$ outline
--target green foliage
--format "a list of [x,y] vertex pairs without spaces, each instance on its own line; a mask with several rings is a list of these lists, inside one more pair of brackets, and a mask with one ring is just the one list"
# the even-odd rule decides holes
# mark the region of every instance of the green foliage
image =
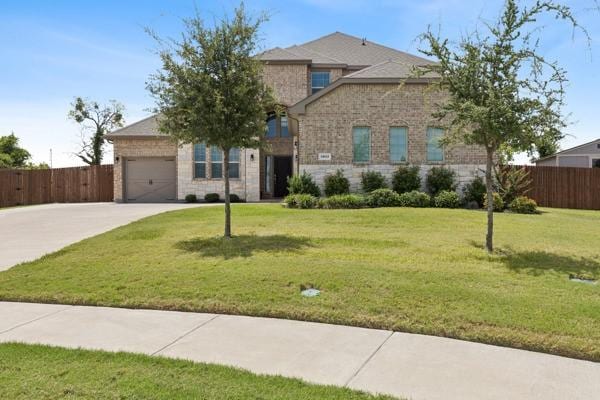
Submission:
[[[499,193],[495,192],[493,194],[493,211],[497,212],[501,212],[505,209],[504,208],[505,205],[503,200]],[[484,196],[484,203],[483,205],[485,210],[488,207],[487,196]]]
[[484,199],[486,192],[486,185],[481,177],[477,176],[463,188],[463,193],[465,204],[476,203],[479,208],[483,207]]
[[0,168],[22,168],[26,166],[28,161],[31,157],[30,153],[23,148],[19,147],[19,140],[13,132],[9,135],[5,136],[0,136]]
[[189,194],[185,196],[185,202],[188,203],[196,203],[197,201],[197,196],[194,194]]
[[420,170],[418,166],[399,166],[397,170],[394,173],[392,179],[392,184],[393,190],[400,194],[411,191],[415,190],[419,190],[421,187],[421,179],[419,174],[419,170]]
[[[80,149],[76,154],[83,162],[89,165],[100,165],[102,161],[104,154],[105,135],[116,128],[122,127],[125,123],[123,114],[125,109],[123,105],[115,100],[111,100],[108,105],[101,105],[94,101],[77,97],[72,104],[72,110],[68,112],[68,117],[82,126],[82,132]],[[87,137],[85,132],[88,132]]]
[[447,168],[441,167],[432,167],[428,172],[426,176],[426,185],[427,189],[431,195],[435,197],[439,192],[444,191],[454,191],[456,188],[456,184],[455,179],[456,173],[452,170]]
[[319,197],[321,193],[319,188],[314,181],[311,175],[304,170],[301,175],[295,175],[288,177],[287,181],[289,194],[310,194],[315,197]]
[[219,201],[220,199],[220,197],[218,193],[208,193],[204,196],[204,200],[209,203],[214,203]]
[[400,195],[394,191],[386,188],[378,189],[373,191],[366,196],[366,204],[370,207],[376,208],[381,207],[393,207],[400,206]]
[[512,212],[526,214],[533,214],[537,213],[537,203],[532,199],[525,196],[518,196],[509,204],[509,208]]
[[431,200],[430,196],[426,193],[421,192],[416,190],[404,193],[399,195],[399,205],[403,207],[415,207],[419,208],[428,207],[431,205]]
[[529,190],[531,182],[528,171],[523,168],[508,166],[501,166],[495,170],[496,182],[497,190],[501,197],[505,205],[510,204],[516,197],[525,195]]
[[309,194],[292,194],[287,196],[284,200],[288,208],[292,208],[311,209],[319,207],[319,199],[316,197]]
[[331,174],[324,177],[324,191],[326,196],[330,196],[344,194],[348,194],[350,191],[350,184],[348,180],[344,175],[342,169],[338,169],[335,174]]
[[241,202],[241,201],[240,197],[236,194],[233,194],[233,193],[229,195],[230,202],[233,203],[237,203]]
[[438,193],[433,200],[434,206],[438,208],[458,208],[460,205],[460,199],[458,195],[455,191],[447,191],[445,190]]
[[356,209],[365,207],[366,204],[363,196],[352,194],[345,194],[343,195],[335,195],[330,197],[324,198],[319,200],[319,206],[324,209]]
[[364,193],[369,193],[375,190],[383,188],[387,188],[386,180],[384,176],[380,172],[376,171],[366,171],[361,174],[361,186]]

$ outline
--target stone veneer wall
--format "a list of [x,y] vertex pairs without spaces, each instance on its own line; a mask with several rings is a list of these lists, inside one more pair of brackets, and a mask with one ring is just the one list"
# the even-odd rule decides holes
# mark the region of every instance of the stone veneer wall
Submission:
[[[187,194],[195,194],[199,199],[203,199],[207,193],[217,193],[224,199],[224,183],[223,179],[193,179],[193,148],[191,144],[179,146],[177,155],[178,163],[177,185],[178,199],[184,199]],[[240,179],[230,179],[230,193],[237,194],[241,198],[251,202],[260,200],[259,161],[259,151],[252,149],[245,149],[241,151],[240,164]],[[251,155],[254,155],[254,160],[251,160]],[[210,159],[207,159],[207,163],[210,163]]]
[[293,105],[307,96],[308,92],[308,66],[304,64],[290,64],[286,65],[276,64],[265,64],[263,70],[263,77],[265,82],[273,88],[274,94],[278,102],[287,106]]
[[[361,192],[361,176],[362,172],[371,171],[377,171],[382,173],[386,178],[389,185],[391,186],[393,172],[397,169],[398,165],[388,164],[381,165],[371,164],[367,166],[361,166],[349,164],[323,165],[324,164],[317,165],[314,164],[310,165],[300,165],[300,173],[305,171],[311,174],[321,189],[324,190],[324,176],[335,173],[338,169],[342,169],[346,178],[350,181],[351,192]],[[459,194],[462,194],[462,188],[473,179],[477,176],[484,178],[485,164],[449,164],[443,166],[455,171]],[[421,190],[425,191],[425,177],[428,171],[435,166],[441,166],[438,164],[423,164],[419,166],[422,186]]]
[[125,158],[130,157],[177,157],[177,146],[175,142],[167,137],[151,137],[145,138],[113,138],[114,158],[114,202],[123,202],[123,172]]

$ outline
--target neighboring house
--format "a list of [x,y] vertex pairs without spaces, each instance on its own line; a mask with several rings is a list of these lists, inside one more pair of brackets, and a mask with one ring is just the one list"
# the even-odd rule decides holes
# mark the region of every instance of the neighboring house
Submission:
[[[485,152],[481,147],[464,145],[442,146],[438,142],[444,133],[440,123],[431,116],[437,103],[445,95],[427,84],[436,77],[411,78],[413,67],[427,64],[431,61],[345,34],[337,32],[304,44],[285,48],[275,48],[258,55],[264,63],[264,79],[273,89],[278,100],[288,113],[268,116],[266,139],[269,150],[241,149],[232,154],[231,192],[249,201],[282,197],[287,193],[287,176],[304,171],[311,173],[322,187],[324,176],[341,168],[350,181],[352,190],[359,191],[361,173],[368,170],[380,171],[389,178],[398,165],[419,165],[423,176],[432,166],[443,165],[456,171],[460,183],[464,184],[485,168]],[[223,194],[222,153],[201,144],[179,146],[157,130],[156,115],[107,135],[114,144],[115,201],[175,201],[193,193],[201,197],[210,192]]]
[[536,166],[578,167],[583,168],[600,168],[600,139],[595,140],[569,149],[567,149],[559,152],[553,155],[536,160]]

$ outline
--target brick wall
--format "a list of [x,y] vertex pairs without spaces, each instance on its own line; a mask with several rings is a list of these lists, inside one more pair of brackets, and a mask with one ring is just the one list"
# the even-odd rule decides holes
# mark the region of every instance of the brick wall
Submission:
[[117,138],[113,139],[114,155],[114,200],[117,202],[123,202],[123,170],[125,163],[125,158],[130,157],[172,157],[177,156],[177,145],[169,137],[163,138],[137,138],[133,139],[127,138]]
[[274,64],[265,64],[263,71],[263,76],[266,83],[272,87],[276,98],[280,103],[289,106],[294,104],[306,97],[308,92],[308,66],[297,64],[284,65]]

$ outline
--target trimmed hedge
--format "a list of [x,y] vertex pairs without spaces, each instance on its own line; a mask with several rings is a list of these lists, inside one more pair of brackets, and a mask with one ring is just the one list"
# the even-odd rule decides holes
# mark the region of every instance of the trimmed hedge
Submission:
[[305,171],[300,175],[295,175],[288,177],[287,181],[289,194],[309,194],[316,197],[320,197],[321,193],[319,188],[314,181],[311,175]]
[[231,203],[237,203],[241,202],[241,201],[240,197],[236,194],[230,194],[229,197]]
[[330,196],[344,194],[349,194],[350,190],[350,185],[349,181],[343,174],[343,170],[339,169],[336,172],[336,173],[325,176],[324,181],[324,191],[326,196]]
[[194,194],[189,194],[185,196],[185,202],[188,203],[196,203],[197,201],[197,196]]
[[526,196],[517,196],[509,205],[509,210],[516,213],[529,214],[533,214],[537,213],[537,203],[532,199]]
[[336,195],[326,198],[320,199],[319,203],[319,207],[325,209],[355,209],[362,208],[366,206],[365,200],[362,196],[351,194],[345,194],[343,195]]
[[399,195],[399,202],[400,206],[405,207],[417,207],[422,208],[431,206],[431,200],[430,196],[426,193],[414,190],[410,192],[404,193]]
[[455,191],[441,191],[433,200],[434,206],[438,208],[458,208],[460,205],[460,199],[458,195]]
[[379,207],[395,207],[400,206],[400,195],[394,191],[386,188],[378,189],[371,192],[366,198],[366,204],[370,207],[376,208]]
[[287,196],[284,200],[288,208],[312,209],[317,207],[319,203],[319,199],[316,197],[309,194],[292,194]]
[[464,200],[466,204],[475,203],[481,208],[483,205],[485,196],[487,191],[486,186],[482,178],[478,176],[466,185],[463,189]]
[[208,193],[204,196],[204,200],[207,202],[211,203],[218,202],[220,198],[220,197],[218,193]]
[[419,174],[420,168],[417,166],[407,167],[409,166],[401,166],[393,173],[392,182],[392,186],[393,190],[400,194],[408,192],[415,190],[419,190],[421,187],[421,179]]
[[426,185],[427,189],[431,195],[435,197],[439,192],[444,191],[452,191],[456,190],[456,184],[455,179],[456,173],[452,170],[447,168],[441,167],[432,167],[428,172],[426,178]]
[[366,171],[361,174],[361,183],[362,189],[364,193],[369,193],[373,191],[378,189],[387,188],[386,180],[384,176],[380,172],[376,171]]
[[[499,193],[495,192],[493,194],[493,210],[496,212],[502,212],[504,209],[504,203]],[[484,209],[488,210],[487,209],[488,205],[487,199],[487,195],[488,194],[484,195]]]

